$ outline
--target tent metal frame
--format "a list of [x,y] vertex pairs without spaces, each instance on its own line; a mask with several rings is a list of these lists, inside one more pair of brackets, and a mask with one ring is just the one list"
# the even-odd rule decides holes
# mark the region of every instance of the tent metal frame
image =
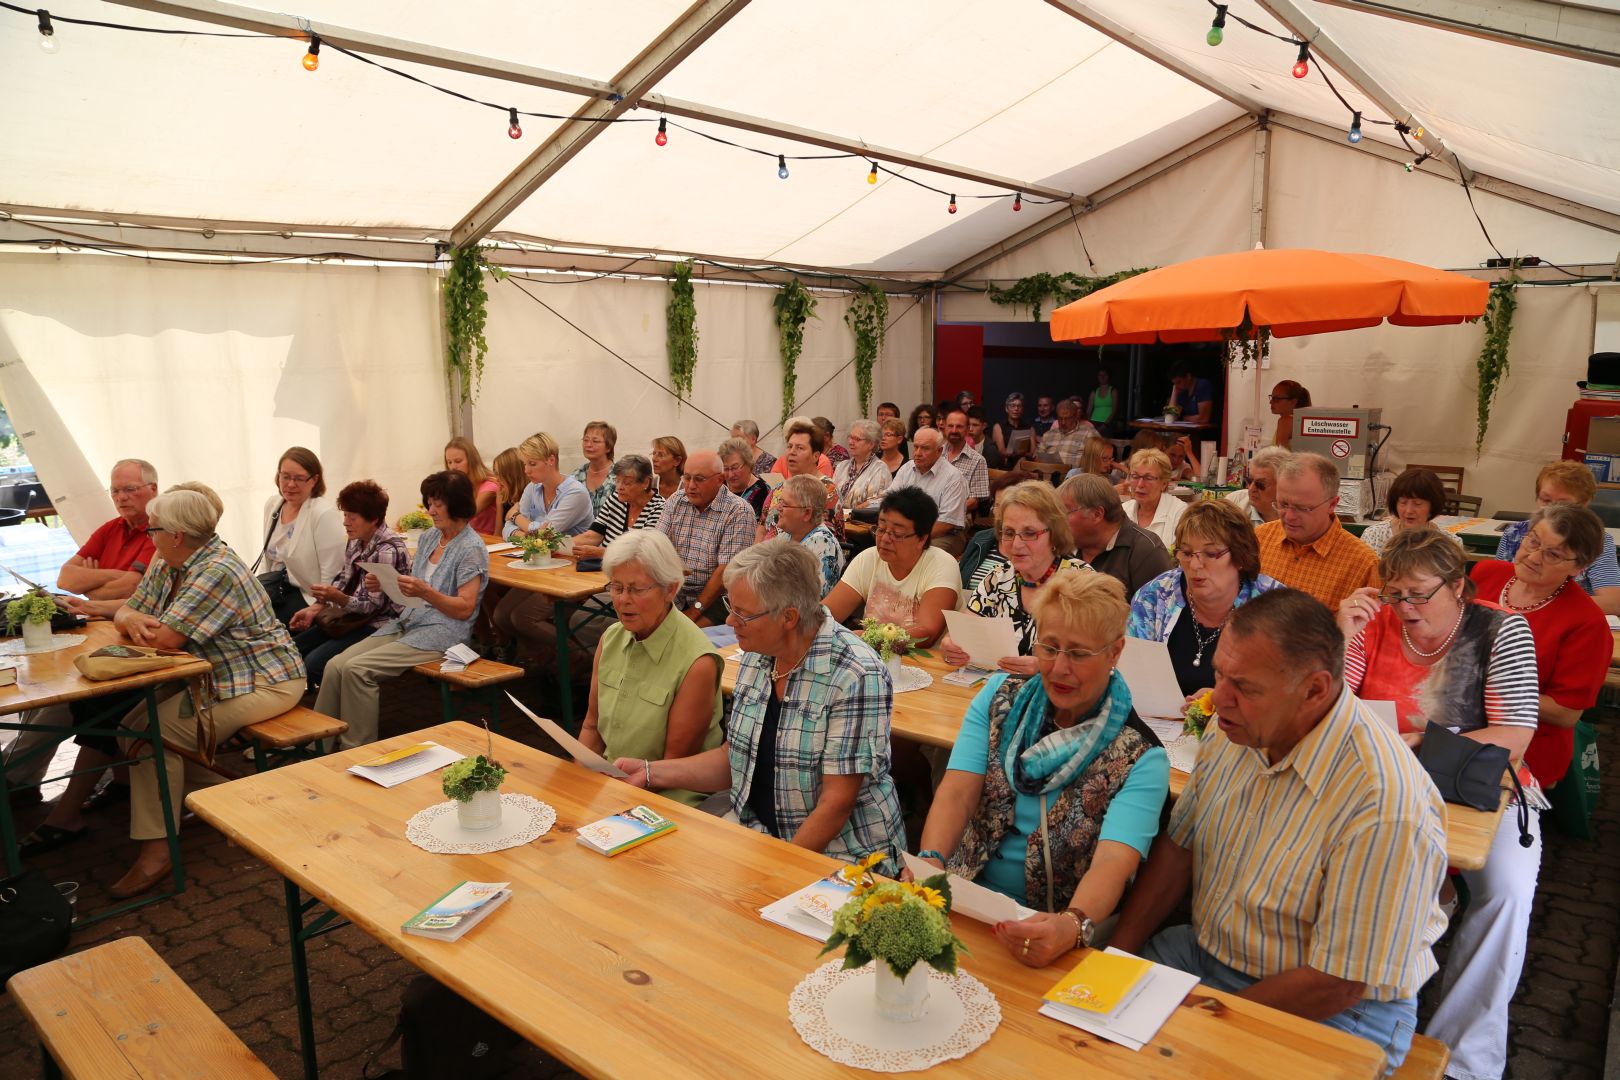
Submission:
[[1620,12],[1553,0],[1400,0],[1394,3],[1377,0],[1317,0],[1328,5],[1609,66],[1620,66]]

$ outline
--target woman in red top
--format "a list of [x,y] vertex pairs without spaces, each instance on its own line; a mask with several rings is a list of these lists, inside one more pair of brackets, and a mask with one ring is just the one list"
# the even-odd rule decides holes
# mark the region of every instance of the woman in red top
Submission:
[[1583,712],[1595,705],[1613,656],[1613,639],[1600,607],[1578,586],[1569,583],[1602,554],[1604,531],[1601,520],[1588,508],[1553,503],[1537,511],[1530,520],[1525,539],[1512,562],[1489,560],[1476,564],[1471,575],[1483,599],[1523,615],[1531,628],[1538,665],[1539,685],[1539,725],[1523,760],[1544,789],[1561,781],[1569,768],[1573,749],[1573,728]]

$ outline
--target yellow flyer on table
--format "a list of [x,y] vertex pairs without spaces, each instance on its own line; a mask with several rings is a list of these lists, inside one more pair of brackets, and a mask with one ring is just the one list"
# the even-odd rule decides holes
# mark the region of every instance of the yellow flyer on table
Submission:
[[369,761],[358,763],[362,767],[373,768],[391,764],[432,748],[436,744],[428,743],[419,743],[389,752]]
[[1074,1007],[1102,1015],[1112,1014],[1130,995],[1153,965],[1150,961],[1127,955],[1093,950],[1044,995],[1044,1001]]

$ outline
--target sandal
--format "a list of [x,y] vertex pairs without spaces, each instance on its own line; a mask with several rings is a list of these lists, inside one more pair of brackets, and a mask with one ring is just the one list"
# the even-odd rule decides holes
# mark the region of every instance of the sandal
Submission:
[[75,830],[70,830],[47,824],[41,824],[27,837],[23,839],[19,846],[19,854],[25,858],[46,853],[64,846],[82,838],[88,830],[88,826]]

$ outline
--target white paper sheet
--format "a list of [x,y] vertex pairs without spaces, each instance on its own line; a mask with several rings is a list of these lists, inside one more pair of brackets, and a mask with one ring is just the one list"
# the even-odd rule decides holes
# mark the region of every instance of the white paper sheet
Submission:
[[981,669],[995,671],[1001,658],[1018,655],[1018,636],[1011,617],[984,617],[967,612],[945,610],[944,615],[948,633],[955,645],[968,653],[972,665]]
[[1166,644],[1128,636],[1117,667],[1131,692],[1132,703],[1140,717],[1164,719],[1179,718],[1184,714],[1185,696],[1181,691]]
[[567,752],[579,764],[593,771],[618,779],[623,779],[627,775],[600,755],[585,746],[553,721],[534,714],[508,691],[509,699]]
[[[1198,983],[1198,977],[1161,964],[1154,964],[1139,991],[1113,1015],[1105,1017],[1074,1007],[1042,1003],[1041,1013],[1137,1051],[1150,1042],[1169,1017]],[[1126,956],[1134,955],[1109,947],[1107,954]]]
[[[999,922],[1021,920],[1037,914],[1034,910],[1020,905],[1005,894],[987,888],[951,873],[948,878],[951,890],[951,910],[992,925]],[[939,873],[939,869],[909,853],[903,853],[904,865],[911,870],[915,878],[920,881]]]
[[415,778],[438,770],[460,759],[463,755],[452,749],[425,741],[427,748],[411,755],[379,766],[354,765],[349,768],[348,772],[372,781],[386,788],[391,788]]
[[1184,733],[1184,721],[1176,719],[1155,719],[1143,718],[1145,723],[1159,738],[1161,743],[1167,746],[1172,742],[1180,738]]
[[516,545],[509,542],[486,542],[486,548],[490,554],[494,554],[513,551],[516,550]]
[[399,575],[396,569],[391,565],[379,562],[360,562],[359,567],[375,575],[378,579],[385,593],[389,598],[403,607],[416,608],[429,606],[421,597],[407,597],[399,590]]

